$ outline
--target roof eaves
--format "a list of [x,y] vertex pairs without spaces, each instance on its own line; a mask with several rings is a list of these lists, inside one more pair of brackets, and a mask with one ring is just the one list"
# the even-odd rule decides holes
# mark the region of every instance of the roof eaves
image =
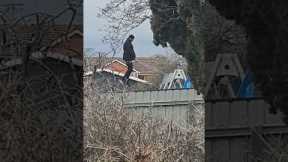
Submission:
[[[48,52],[45,56],[43,53],[39,52],[36,52],[31,54],[31,57],[35,59],[41,59],[50,58],[63,61],[67,63],[72,63],[74,65],[78,66],[82,66],[83,64],[81,59],[70,57],[72,56],[67,56],[63,54],[57,53]],[[23,62],[22,58],[14,58],[16,59],[12,59],[4,63],[3,62],[1,66],[0,64],[0,69],[4,69],[12,67],[18,65],[22,64]]]
[[[122,77],[126,74],[118,72],[110,70],[111,69],[107,69],[103,68],[104,69],[98,69],[95,71],[100,72],[106,72],[116,75],[117,75]],[[152,84],[150,83],[149,82],[132,76],[130,76],[129,79],[139,82],[146,84]]]

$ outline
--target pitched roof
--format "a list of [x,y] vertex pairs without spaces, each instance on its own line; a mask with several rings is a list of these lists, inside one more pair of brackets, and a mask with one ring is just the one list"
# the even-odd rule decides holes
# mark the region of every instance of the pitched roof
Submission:
[[[158,74],[159,72],[159,70],[157,66],[158,64],[158,59],[155,57],[137,57],[135,62],[133,63],[134,69],[140,73],[141,75],[150,74]],[[115,57],[109,57],[101,59],[97,57],[90,57],[89,64],[93,66],[94,65],[98,65],[101,67],[105,66],[107,63],[111,63],[112,61],[117,60],[125,64],[125,62],[123,59]]]
[[[72,63],[78,66],[82,66],[83,46],[83,36],[81,26],[77,25],[73,25],[70,30],[67,30],[67,25],[55,25],[48,30],[45,35],[44,33],[43,39],[40,46],[40,51],[34,53],[30,56],[35,58],[42,59],[47,57],[59,60],[66,62]],[[27,43],[32,40],[33,34],[33,26],[18,26],[15,30],[15,34],[18,40],[20,40],[25,43]],[[15,57],[4,59],[0,66],[0,69],[4,69],[15,65],[22,64],[22,56]]]
[[[128,68],[126,64],[120,61],[115,59],[114,61],[113,59],[113,61],[109,63],[104,66],[105,69],[108,69],[112,71],[118,72],[123,74],[127,71],[127,67]],[[137,70],[134,69],[132,70],[137,72]]]
[[49,51],[55,53],[60,53],[62,54],[70,57],[82,59],[83,55],[83,34],[79,30],[75,30],[65,36],[63,36],[51,42],[49,46],[44,47],[43,50],[46,48]]
[[[102,69],[97,69],[96,73],[97,72],[106,72],[110,74],[122,77],[124,76],[124,73],[120,73],[116,71],[113,71],[109,69],[105,69],[106,68]],[[133,76],[130,76],[129,79],[134,81],[146,84],[152,84],[147,81],[142,79],[140,79],[138,78]],[[89,71],[84,73],[84,77],[88,77],[93,75],[93,71]]]
[[[39,40],[36,40],[35,43],[40,43],[36,45],[40,50],[41,51],[53,48],[54,48],[57,44],[59,48],[59,43],[61,43],[65,42],[67,47],[68,42],[71,44],[73,44],[73,48],[77,51],[81,53],[81,58],[82,56],[83,50],[82,46],[83,43],[82,38],[83,40],[82,27],[79,25],[73,25],[68,29],[68,25],[58,25],[48,26],[50,27],[44,26],[39,31],[36,26],[32,24],[33,25],[19,25],[11,29],[10,33],[8,32],[6,36],[11,44],[12,42],[16,43],[22,47],[20,48],[26,48],[24,47],[28,44],[33,42],[32,41],[36,34],[40,36]],[[15,47],[10,45],[9,49],[11,49],[9,54],[17,57],[21,56],[22,52],[17,52]],[[76,40],[76,35],[80,36],[80,39]],[[68,54],[68,55],[72,53],[71,51],[69,52],[64,52]],[[62,49],[64,47],[63,43],[62,45]],[[81,40],[82,42],[79,41]]]
[[[69,30],[68,27],[69,26],[62,24],[63,25],[59,24],[57,25],[55,25],[48,27],[45,28],[45,26],[41,29],[39,30],[41,35],[42,34],[43,34],[43,38],[42,43],[47,45],[52,43],[54,41],[64,36],[66,36],[70,33],[77,30],[81,32],[82,32],[82,27],[79,25],[72,25]],[[38,32],[35,26],[35,25],[31,24],[33,25],[28,25],[16,26],[13,31],[14,31],[16,36],[19,40],[28,42],[31,41],[32,38],[35,33]]]

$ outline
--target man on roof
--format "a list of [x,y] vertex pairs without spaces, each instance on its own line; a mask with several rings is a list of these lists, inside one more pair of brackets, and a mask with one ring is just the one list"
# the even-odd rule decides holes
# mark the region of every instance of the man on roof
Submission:
[[123,59],[126,63],[126,64],[128,67],[128,69],[125,74],[123,78],[123,81],[126,85],[128,81],[131,73],[132,73],[133,69],[133,59],[134,61],[136,57],[134,49],[132,43],[135,37],[133,36],[135,35],[130,35],[126,40],[123,46],[123,51],[124,51],[123,55]]

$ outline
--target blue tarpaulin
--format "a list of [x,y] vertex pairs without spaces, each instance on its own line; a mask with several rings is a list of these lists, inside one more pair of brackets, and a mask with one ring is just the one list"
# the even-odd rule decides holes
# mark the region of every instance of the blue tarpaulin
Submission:
[[239,91],[239,97],[244,98],[250,98],[255,96],[254,93],[253,75],[249,70],[246,75],[245,76],[245,77],[240,86]]
[[191,80],[188,76],[184,83],[184,88],[187,89],[193,88],[193,85]]

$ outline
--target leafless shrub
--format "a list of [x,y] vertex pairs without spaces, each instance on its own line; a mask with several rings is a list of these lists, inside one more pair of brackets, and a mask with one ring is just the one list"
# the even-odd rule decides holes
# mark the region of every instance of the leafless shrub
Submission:
[[108,60],[109,53],[99,52],[93,53],[94,56],[89,56],[88,52],[86,53],[84,53],[84,57],[83,64],[84,72],[93,71],[94,71],[99,68],[103,68],[105,64],[106,65],[107,64],[109,59]]
[[[22,70],[15,70],[17,67],[11,70],[2,70],[0,74],[1,75],[0,84],[0,145],[1,146],[0,157],[1,161],[10,162],[14,162],[27,161],[34,162],[50,160],[53,161],[77,161],[81,160],[82,154],[81,150],[82,146],[82,109],[81,87],[78,81],[73,80],[73,75],[67,74],[66,76],[57,74],[52,70],[51,66],[43,64],[42,69],[38,67],[33,67],[39,70],[39,75],[30,74],[23,79]],[[73,84],[73,87],[69,86],[69,83]],[[33,62],[38,66],[40,63]],[[66,79],[70,80],[68,84]]]
[[123,98],[126,94],[124,88],[123,93],[116,93],[112,91],[109,93],[99,93],[99,89],[103,87],[98,87],[93,83],[93,79],[85,81],[84,86],[84,130],[85,160],[89,162],[102,161],[107,161],[111,162],[116,161],[159,162],[190,161],[197,162],[204,161],[204,112],[201,108],[194,112],[194,119],[190,126],[185,127],[181,127],[174,122],[162,119],[153,118],[149,114],[133,113],[126,108],[124,104]]

